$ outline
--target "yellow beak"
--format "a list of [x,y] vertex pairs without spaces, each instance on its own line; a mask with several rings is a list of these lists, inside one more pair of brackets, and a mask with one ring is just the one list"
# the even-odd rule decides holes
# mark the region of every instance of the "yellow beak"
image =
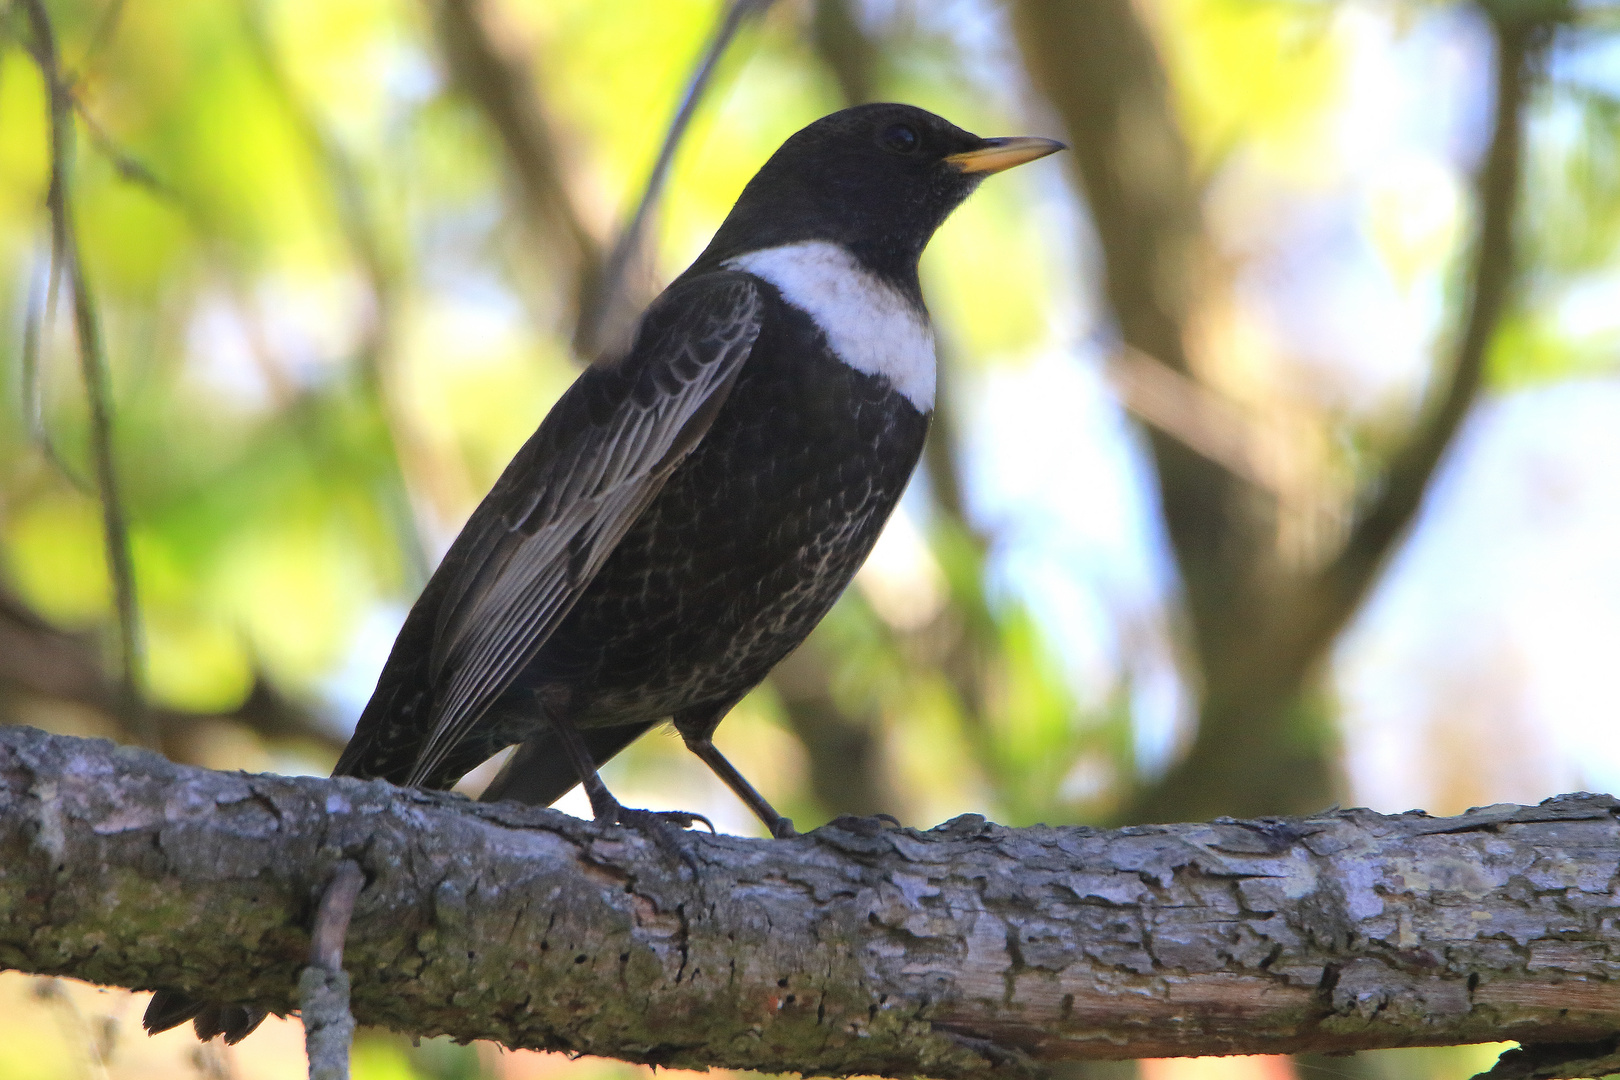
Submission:
[[985,140],[985,145],[973,150],[947,156],[944,160],[964,173],[996,173],[1068,148],[1062,142],[1038,137],[1002,137]]

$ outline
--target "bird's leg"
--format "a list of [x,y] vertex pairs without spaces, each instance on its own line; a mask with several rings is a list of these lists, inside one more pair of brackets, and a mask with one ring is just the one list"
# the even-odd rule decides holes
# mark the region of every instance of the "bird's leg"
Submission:
[[589,749],[571,719],[564,716],[551,716],[551,724],[589,799],[594,819],[601,823],[636,825],[652,817],[663,823],[673,823],[687,828],[700,821],[714,833],[713,824],[704,815],[683,811],[648,811],[627,809],[613,796],[600,777]]
[[594,818],[599,822],[616,823],[623,808],[601,780],[591,755],[572,720],[564,716],[555,715],[549,718],[560,743],[588,797]]
[[713,771],[715,775],[731,789],[765,825],[773,838],[782,839],[798,836],[791,821],[777,812],[769,803],[716,748],[708,735],[691,735],[681,731],[686,746]]

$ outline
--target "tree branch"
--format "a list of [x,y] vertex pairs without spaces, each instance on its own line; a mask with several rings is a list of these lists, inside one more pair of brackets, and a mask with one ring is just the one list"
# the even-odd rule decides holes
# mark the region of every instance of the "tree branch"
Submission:
[[[100,652],[90,635],[71,633],[50,625],[9,592],[0,587],[0,704],[9,693],[70,702],[95,710],[122,724],[120,687],[103,673]],[[314,743],[336,759],[344,740],[310,712],[281,695],[262,676],[257,678],[247,698],[231,712],[209,714],[245,725],[263,738]],[[192,744],[198,724],[208,717],[148,704],[146,714],[157,731],[164,753],[181,758]]]
[[[1187,756],[1128,804],[1127,818],[1161,820],[1303,808],[1326,801],[1337,780],[1331,747],[1307,690],[1329,646],[1360,605],[1419,509],[1433,473],[1479,392],[1485,358],[1512,279],[1511,241],[1526,99],[1538,45],[1569,12],[1567,0],[1479,0],[1498,39],[1496,118],[1491,150],[1478,179],[1481,224],[1471,266],[1467,315],[1448,374],[1440,375],[1433,403],[1366,503],[1342,551],[1320,572],[1299,574],[1277,558],[1275,485],[1242,464],[1243,443],[1214,427],[1204,432],[1167,422],[1151,433],[1166,526],[1177,557],[1202,680],[1199,729]],[[1019,0],[1014,17],[1033,81],[1054,103],[1068,127],[1105,262],[1107,292],[1126,347],[1191,376],[1182,339],[1200,238],[1196,191],[1170,106],[1168,86],[1146,28],[1127,0],[1075,5],[1052,0]]]
[[520,207],[535,231],[553,242],[545,263],[574,268],[574,310],[585,311],[594,303],[601,287],[603,259],[600,243],[577,212],[564,179],[557,137],[538,99],[529,67],[522,59],[502,52],[488,25],[487,0],[441,0],[436,6],[439,37],[452,77],[478,105],[501,140],[523,197]]
[[30,50],[46,85],[49,120],[50,178],[46,201],[52,227],[52,275],[64,274],[71,287],[82,373],[90,415],[90,447],[94,475],[102,513],[106,560],[114,594],[124,714],[129,727],[148,746],[157,746],[158,734],[146,711],[141,686],[143,662],[142,636],[127,523],[114,459],[110,381],[98,312],[83,263],[72,213],[71,184],[74,103],[70,85],[61,70],[55,32],[41,0],[22,0],[21,5],[31,28]]
[[1308,818],[1123,829],[1000,828],[970,814],[925,833],[848,818],[791,842],[686,834],[679,859],[633,832],[539,810],[365,782],[217,773],[174,765],[142,751],[11,727],[0,738],[0,966],[136,988],[165,986],[288,1010],[310,949],[309,920],[338,863],[352,858],[368,875],[343,949],[356,1019],[408,1031],[684,1066],[965,1077],[1068,1059],[1355,1049],[1512,1039],[1538,1044],[1593,1044],[1620,1030],[1619,929],[1611,884],[1620,861],[1620,800],[1570,795],[1532,808],[1496,806],[1451,819],[1340,810]]
[[[1129,0],[1074,4],[1058,0],[1021,0],[1012,8],[1019,44],[1033,84],[1054,106],[1069,134],[1073,153],[1068,157],[1081,182],[1101,251],[1104,289],[1123,345],[1185,376],[1194,377],[1185,339],[1205,237],[1189,152],[1175,118],[1170,85],[1147,26]],[[1148,429],[1159,481],[1161,509],[1177,561],[1203,678],[1213,693],[1221,692],[1231,650],[1263,623],[1275,562],[1275,499],[1217,461],[1156,426]]]
[[[1185,820],[1218,814],[1296,812],[1331,801],[1337,782],[1333,752],[1317,726],[1298,725],[1289,697],[1276,701],[1277,680],[1254,685],[1254,642],[1273,627],[1288,578],[1276,547],[1279,505],[1275,494],[1231,468],[1230,458],[1186,442],[1188,433],[1161,422],[1146,429],[1157,475],[1161,513],[1176,560],[1195,670],[1189,674],[1201,697],[1196,737],[1186,755],[1172,769],[1125,800],[1121,820]],[[1083,188],[1101,255],[1104,291],[1127,354],[1146,356],[1176,375],[1197,379],[1185,341],[1208,252],[1201,217],[1201,194],[1175,114],[1169,79],[1141,10],[1129,0],[1098,0],[1084,5],[1055,0],[1018,0],[1011,10],[1019,44],[1033,84],[1054,106],[1070,136],[1072,162]]]
[[1309,662],[1329,643],[1356,610],[1419,509],[1435,471],[1480,392],[1488,349],[1499,323],[1514,276],[1513,226],[1520,183],[1525,106],[1538,56],[1550,37],[1548,25],[1521,17],[1525,14],[1544,16],[1545,12],[1517,12],[1512,5],[1481,5],[1490,18],[1497,50],[1494,123],[1491,145],[1475,183],[1480,219],[1469,277],[1471,286],[1466,318],[1446,380],[1424,417],[1387,469],[1376,495],[1361,513],[1340,554],[1306,587],[1307,599],[1295,609],[1301,617],[1282,627],[1253,660],[1271,668]]
[[356,863],[346,859],[338,865],[316,908],[309,963],[299,978],[299,1009],[306,1031],[306,1047],[310,1080],[349,1080],[349,1061],[355,1023],[348,1007],[352,981],[343,966],[344,943],[357,898],[365,882],[364,873]]
[[728,0],[713,36],[695,68],[671,122],[631,218],[617,238],[607,259],[600,288],[591,303],[582,307],[576,347],[587,358],[612,343],[621,325],[627,330],[643,299],[625,294],[625,277],[640,253],[647,222],[662,193],[679,146],[726,50],[747,21],[763,14],[775,0]]

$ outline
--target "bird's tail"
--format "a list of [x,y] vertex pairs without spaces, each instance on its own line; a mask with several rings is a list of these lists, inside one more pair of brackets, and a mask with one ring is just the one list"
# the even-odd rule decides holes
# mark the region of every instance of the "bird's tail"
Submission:
[[[544,729],[520,745],[479,798],[485,802],[514,801],[534,806],[549,806],[580,782],[571,762],[563,752],[556,735]],[[582,740],[598,768],[657,723],[649,722],[602,728],[589,728],[581,732]]]
[[253,1006],[225,1004],[200,1000],[178,991],[157,990],[143,1016],[143,1026],[149,1034],[156,1034],[192,1020],[198,1039],[205,1042],[217,1035],[223,1035],[227,1043],[236,1044],[253,1031],[268,1015],[267,1010]]

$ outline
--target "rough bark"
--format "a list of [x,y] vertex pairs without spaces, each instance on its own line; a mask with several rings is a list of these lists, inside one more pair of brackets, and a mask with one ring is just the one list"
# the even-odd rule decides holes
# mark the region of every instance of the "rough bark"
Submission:
[[1600,1045],[1620,1029],[1619,801],[1607,796],[1566,796],[1532,808],[1499,806],[1448,819],[1341,810],[1301,819],[1124,828],[1000,828],[970,814],[925,833],[848,818],[791,842],[686,834],[678,855],[631,832],[514,805],[490,805],[373,782],[227,774],[173,765],[147,752],[12,727],[0,730],[0,966],[137,988],[167,986],[291,1009],[316,901],[340,860],[354,859],[368,874],[344,948],[356,1018],[405,1031],[616,1056],[634,1061],[839,1074],[966,1076],[1069,1059],[1225,1053],[1321,1051],[1494,1040]]

